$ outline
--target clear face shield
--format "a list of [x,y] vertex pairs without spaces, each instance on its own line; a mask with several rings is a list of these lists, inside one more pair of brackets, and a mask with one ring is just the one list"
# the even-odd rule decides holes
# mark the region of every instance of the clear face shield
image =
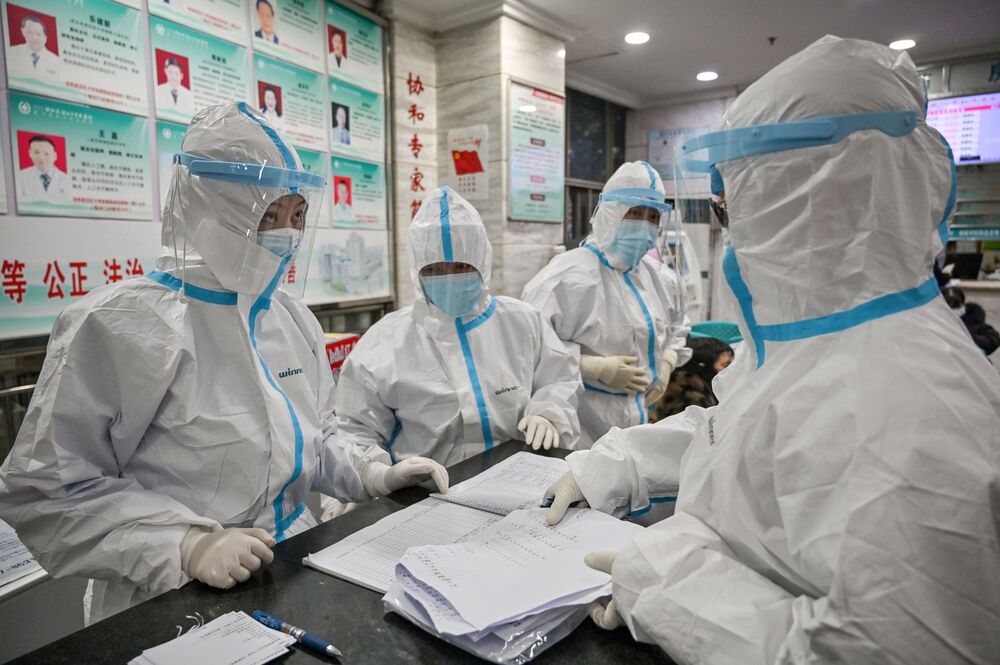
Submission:
[[[695,137],[677,146],[674,162],[677,193],[677,210],[682,216],[696,214],[700,201],[702,206],[706,201],[713,217],[725,230],[729,228],[733,201],[726,200],[726,183],[722,174],[728,161],[793,150],[836,144],[854,132],[862,130],[878,130],[889,136],[898,137],[911,133],[917,124],[917,114],[912,111],[890,111],[823,117],[766,125],[759,125],[710,133]],[[772,188],[776,182],[786,182],[790,190],[800,185],[789,170],[788,177],[768,177],[767,181]],[[795,164],[797,173],[810,170],[804,159],[797,159]],[[755,165],[751,162],[744,171],[751,174]],[[815,168],[823,168],[825,161],[820,159]],[[771,191],[772,198],[780,198],[780,192]]]
[[250,294],[257,294],[281,288],[297,298],[303,295],[317,226],[319,221],[325,184],[324,177],[301,170],[263,164],[218,161],[183,153],[174,157],[174,175],[165,212],[166,225],[172,239],[176,263],[186,269],[188,255],[194,253],[200,256],[225,289]]

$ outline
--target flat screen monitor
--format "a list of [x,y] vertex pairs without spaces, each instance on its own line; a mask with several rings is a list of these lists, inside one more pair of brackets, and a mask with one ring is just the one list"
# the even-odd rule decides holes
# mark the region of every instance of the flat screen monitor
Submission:
[[940,99],[929,101],[927,112],[927,123],[941,132],[950,145],[957,165],[992,163],[1000,162],[1000,92],[994,93]]

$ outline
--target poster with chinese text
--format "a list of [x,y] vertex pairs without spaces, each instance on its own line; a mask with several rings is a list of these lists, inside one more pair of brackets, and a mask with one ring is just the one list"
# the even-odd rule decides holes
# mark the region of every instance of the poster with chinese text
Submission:
[[323,177],[327,184],[322,201],[310,201],[308,216],[311,223],[320,228],[329,227],[329,206],[325,197],[331,196],[327,174],[327,166],[329,154],[298,148],[297,151],[304,170]]
[[322,0],[254,0],[251,4],[251,29],[253,33],[255,52],[267,54],[321,72],[324,68],[323,58],[324,28],[321,12]]
[[391,296],[388,238],[387,231],[381,230],[318,229],[316,233],[305,292],[303,299],[306,304],[316,304],[387,297]]
[[382,30],[375,22],[333,2],[326,2],[326,42],[328,70],[331,76],[379,93],[384,93],[384,73],[382,39]]
[[151,216],[152,197],[148,121],[144,118],[11,92],[9,96],[10,136],[15,174],[16,209],[18,214],[149,220]]
[[154,100],[156,117],[186,124],[195,113],[206,107],[226,102],[246,100],[248,90],[247,49],[169,21],[151,17],[150,25],[153,56]]
[[243,0],[148,0],[149,11],[151,15],[159,16],[220,38],[246,46],[249,41],[249,32],[246,25],[245,6]]
[[509,97],[510,175],[509,193],[510,219],[523,221],[563,222],[564,217],[565,131],[565,99],[558,95],[511,81]]
[[270,122],[294,145],[322,150],[326,149],[326,119],[323,89],[324,78],[321,74],[294,66],[278,60],[259,55],[254,57],[256,86],[250,99]]
[[381,162],[385,161],[385,117],[383,96],[343,82],[331,77],[329,85],[331,104],[330,147],[332,152],[349,156]]
[[[679,146],[689,139],[709,132],[709,128],[697,128],[695,129],[677,129],[649,132],[648,137],[648,162],[661,175],[668,198],[675,196],[674,153]],[[708,197],[710,193],[710,177],[706,174],[702,176],[685,178],[685,196],[701,196]]]
[[67,306],[93,290],[110,283],[147,274],[155,269],[155,260],[160,251],[160,229],[158,225],[123,221],[103,220],[7,218],[0,220],[0,237],[4,238],[0,255],[0,340],[48,334],[57,315]]
[[340,228],[354,228],[383,229],[387,228],[387,204],[385,172],[382,164],[359,161],[334,155],[331,159],[331,184],[332,226]]
[[140,12],[110,0],[37,0],[13,2],[2,0],[4,15],[4,37],[9,87],[56,98],[141,115],[147,115],[145,41]]
[[448,170],[449,176],[447,184],[468,200],[485,200],[489,198],[489,185],[487,151],[489,141],[487,124],[448,130]]

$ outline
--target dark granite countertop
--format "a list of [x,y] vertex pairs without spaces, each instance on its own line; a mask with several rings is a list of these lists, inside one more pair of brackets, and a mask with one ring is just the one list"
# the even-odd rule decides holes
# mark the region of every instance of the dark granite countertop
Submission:
[[[196,582],[162,595],[12,661],[17,664],[42,663],[48,665],[92,663],[125,663],[152,647],[176,637],[178,624],[188,629],[193,621],[185,617],[199,613],[207,622],[230,611],[261,609],[330,640],[344,653],[342,663],[484,663],[420,629],[395,614],[385,614],[380,594],[302,566],[301,559],[396,511],[424,499],[429,494],[425,488],[409,488],[371,502],[277,545],[273,563],[254,573],[250,580],[224,592]],[[566,638],[534,661],[546,665],[581,665],[611,663],[639,664],[672,662],[659,648],[635,643],[625,629],[608,632],[599,629],[588,619]],[[523,449],[523,443],[509,442],[448,469],[454,485]],[[289,655],[275,662],[290,663],[338,662],[295,647]],[[563,457],[568,453],[559,449],[548,454]]]

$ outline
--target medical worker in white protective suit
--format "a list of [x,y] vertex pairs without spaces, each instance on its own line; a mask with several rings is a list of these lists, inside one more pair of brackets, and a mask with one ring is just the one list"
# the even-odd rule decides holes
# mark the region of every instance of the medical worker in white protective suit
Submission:
[[585,390],[580,397],[579,415],[581,427],[580,448],[588,448],[613,426],[627,427],[647,422],[647,408],[663,395],[673,369],[691,358],[684,341],[691,326],[681,310],[681,284],[664,278],[665,266],[645,254],[654,248],[662,216],[670,214],[661,178],[648,164],[640,161],[622,164],[605,185],[591,221],[592,233],[582,246],[553,258],[524,288],[521,299],[539,308],[562,340],[580,356],[580,369]]
[[387,315],[369,329],[345,361],[338,381],[337,398],[340,432],[353,441],[388,450],[396,461],[422,454],[448,466],[511,439],[524,440],[534,448],[574,448],[580,432],[576,411],[580,380],[578,363],[535,308],[516,299],[490,295],[492,249],[478,211],[451,188],[441,186],[427,197],[409,227],[410,268],[415,304]]
[[592,448],[569,456],[571,474],[557,483],[550,522],[560,518],[568,501],[581,498],[609,514],[635,513],[679,490],[675,514],[645,531],[621,552],[588,554],[589,564],[612,572],[613,605],[593,611],[598,623],[612,627],[621,619],[638,640],[657,643],[679,663],[890,663],[895,664],[996,663],[1000,649],[1000,381],[938,292],[931,270],[955,201],[956,181],[951,155],[941,136],[925,123],[925,89],[908,55],[874,43],[825,37],[788,59],[748,88],[725,114],[722,131],[686,142],[681,162],[697,174],[714,171],[716,194],[724,187],[731,244],[724,262],[724,274],[739,302],[747,350],[713,382],[720,404],[707,410],[694,407],[654,425],[611,432]]
[[346,444],[337,437],[333,409],[333,383],[319,323],[301,301],[276,288],[300,246],[300,261],[307,259],[315,217],[306,214],[322,197],[324,180],[304,171],[297,155],[253,107],[240,103],[212,107],[197,114],[185,136],[163,212],[163,253],[155,273],[96,289],[64,310],[55,323],[39,382],[12,451],[0,471],[0,513],[48,572],[54,576],[85,575],[92,577],[87,619],[91,623],[194,578],[227,589],[273,558],[269,546],[318,523],[305,501],[321,492],[346,500],[361,501],[433,476],[439,488],[448,485],[445,469],[427,459],[390,467],[384,451]]

